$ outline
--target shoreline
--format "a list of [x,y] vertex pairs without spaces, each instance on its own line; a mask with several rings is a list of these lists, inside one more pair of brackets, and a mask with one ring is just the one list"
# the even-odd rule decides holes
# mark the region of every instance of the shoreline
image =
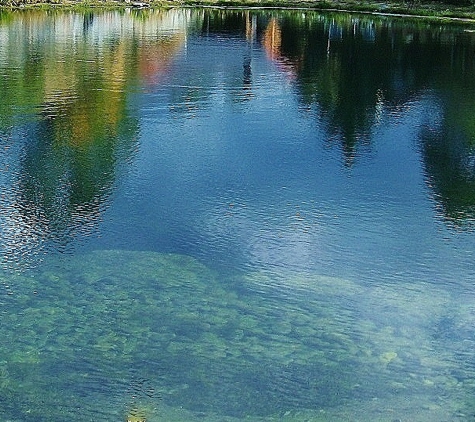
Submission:
[[454,16],[442,14],[436,14],[432,15],[428,14],[409,13],[405,13],[386,11],[382,11],[367,9],[350,9],[330,7],[308,6],[285,6],[281,5],[269,6],[247,5],[235,5],[231,6],[219,4],[220,5],[204,4],[197,2],[191,5],[182,5],[177,7],[193,7],[231,9],[257,9],[264,10],[268,9],[281,10],[309,10],[334,13],[343,13],[360,14],[399,18],[432,20],[452,22],[469,23],[475,23],[475,12],[464,12],[467,14]]
[[8,0],[8,5],[4,0],[0,0],[0,11],[31,10],[39,9],[43,10],[60,9],[70,10],[107,9],[118,9],[135,8],[139,9],[199,8],[248,9],[310,10],[323,12],[364,14],[409,19],[418,19],[441,22],[466,24],[475,23],[475,5],[465,6],[453,6],[439,2],[427,2],[423,3],[416,0],[411,0],[399,2],[384,2],[373,0],[368,0],[364,2],[359,2],[352,0],[318,0],[314,1],[304,0],[182,0],[175,1],[169,0],[141,0],[128,2],[115,0],[88,0],[82,1],[60,0],[52,0],[33,2],[26,0]]

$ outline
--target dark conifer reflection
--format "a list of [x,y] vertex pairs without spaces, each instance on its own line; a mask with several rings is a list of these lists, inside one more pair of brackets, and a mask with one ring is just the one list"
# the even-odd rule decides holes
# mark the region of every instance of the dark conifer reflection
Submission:
[[444,217],[458,225],[469,223],[475,216],[475,190],[473,160],[473,142],[475,131],[471,112],[475,105],[474,97],[466,94],[475,90],[475,37],[459,28],[433,26],[423,22],[408,23],[392,19],[346,15],[323,16],[315,13],[294,14],[284,13],[278,16],[279,34],[278,60],[293,68],[300,100],[306,109],[313,109],[327,126],[329,140],[339,140],[346,165],[352,165],[360,147],[371,142],[371,134],[382,112],[390,113],[396,111],[407,103],[430,93],[438,108],[437,112],[442,116],[436,127],[428,127],[420,132],[420,145],[428,183],[441,207]]

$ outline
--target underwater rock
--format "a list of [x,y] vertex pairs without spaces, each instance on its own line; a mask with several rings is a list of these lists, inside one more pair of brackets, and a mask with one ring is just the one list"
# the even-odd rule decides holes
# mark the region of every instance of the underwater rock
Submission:
[[389,351],[391,352],[386,352],[382,354],[379,356],[379,360],[385,365],[387,365],[393,361],[398,357],[397,353],[393,351]]
[[128,415],[126,419],[126,422],[146,422],[146,418],[143,416],[132,415]]

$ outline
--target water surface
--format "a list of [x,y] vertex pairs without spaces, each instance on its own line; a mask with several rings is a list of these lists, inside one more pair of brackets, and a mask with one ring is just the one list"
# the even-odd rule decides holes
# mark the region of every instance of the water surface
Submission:
[[294,421],[454,421],[474,419],[475,225],[474,127],[475,39],[467,26],[452,26],[382,17],[295,11],[175,10],[170,11],[1,13],[0,18],[0,220],[1,287],[0,412],[6,421],[180,421],[271,420]]

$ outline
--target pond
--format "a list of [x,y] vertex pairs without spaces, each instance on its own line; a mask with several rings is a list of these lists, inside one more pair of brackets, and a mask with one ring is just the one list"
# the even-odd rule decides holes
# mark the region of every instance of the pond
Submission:
[[7,422],[122,421],[454,421],[475,419],[475,36],[470,25],[453,25],[369,15],[307,11],[196,9],[1,12],[0,19],[0,305],[2,341],[0,345],[0,413]]

